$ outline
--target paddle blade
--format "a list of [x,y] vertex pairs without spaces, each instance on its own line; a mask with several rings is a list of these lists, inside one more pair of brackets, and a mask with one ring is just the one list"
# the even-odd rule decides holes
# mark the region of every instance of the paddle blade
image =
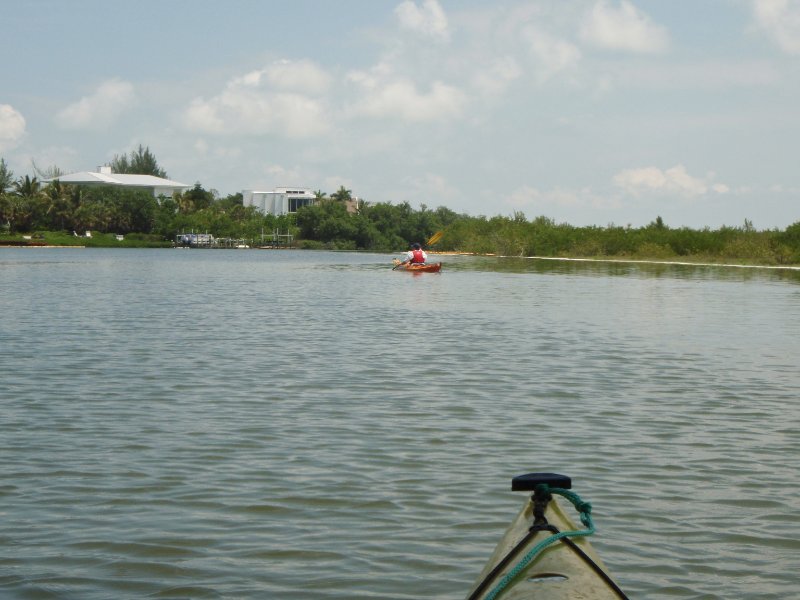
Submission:
[[426,246],[430,246],[434,244],[439,241],[442,237],[444,232],[442,231],[438,231],[431,236],[427,242]]

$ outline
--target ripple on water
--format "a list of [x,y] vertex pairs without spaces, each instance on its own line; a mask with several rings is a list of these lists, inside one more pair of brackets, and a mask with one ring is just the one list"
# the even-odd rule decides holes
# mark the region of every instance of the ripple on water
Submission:
[[0,293],[8,319],[0,323],[3,419],[0,423],[2,521],[0,525],[0,593],[14,597],[303,598],[450,598],[463,596],[524,499],[508,492],[510,476],[535,469],[572,474],[576,490],[594,505],[598,551],[632,598],[780,598],[794,595],[800,521],[797,478],[790,458],[800,450],[796,403],[800,382],[794,366],[800,323],[793,318],[797,297],[792,280],[672,268],[564,266],[503,261],[504,272],[490,272],[487,259],[451,258],[453,268],[438,277],[399,277],[385,269],[386,256],[343,253],[83,252],[80,260],[57,251],[44,262],[25,254],[26,269],[4,269],[7,284]]

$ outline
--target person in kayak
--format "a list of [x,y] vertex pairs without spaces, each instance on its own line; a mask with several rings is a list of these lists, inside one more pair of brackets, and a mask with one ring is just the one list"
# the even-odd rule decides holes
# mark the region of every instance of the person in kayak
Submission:
[[406,259],[400,264],[425,264],[427,261],[427,256],[426,252],[422,249],[420,243],[413,243],[410,250],[406,253]]

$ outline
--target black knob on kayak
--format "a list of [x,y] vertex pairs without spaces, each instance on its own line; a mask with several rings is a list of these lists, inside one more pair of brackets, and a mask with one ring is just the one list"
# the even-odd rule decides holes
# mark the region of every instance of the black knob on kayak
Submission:
[[567,489],[571,489],[571,478],[567,476],[553,473],[529,473],[512,478],[512,491],[532,491],[540,484],[547,484],[551,487]]

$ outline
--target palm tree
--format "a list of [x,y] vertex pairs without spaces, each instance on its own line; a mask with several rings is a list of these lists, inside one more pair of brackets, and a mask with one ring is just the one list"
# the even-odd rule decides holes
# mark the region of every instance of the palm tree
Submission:
[[346,188],[342,185],[335,193],[331,195],[331,199],[337,201],[346,202],[352,200],[352,191]]
[[46,210],[44,212],[44,219],[48,221],[47,226],[51,225],[60,230],[66,229],[66,225],[71,219],[73,213],[72,194],[68,186],[63,185],[59,180],[54,180],[44,188],[42,195],[45,199]]
[[47,199],[42,190],[41,185],[37,178],[26,175],[14,182],[11,193],[8,195],[10,200],[7,218],[11,228],[20,231],[28,230],[35,224],[37,213],[45,212],[40,204]]
[[18,197],[30,199],[34,199],[41,195],[42,192],[40,183],[36,177],[31,178],[28,174],[17,180],[13,185],[13,190],[12,194]]
[[12,186],[13,180],[13,173],[8,167],[4,159],[0,157],[0,194],[4,193],[7,190]]
[[107,231],[111,220],[111,214],[110,207],[105,203],[96,199],[91,199],[82,203],[80,207],[76,210],[74,217],[79,230],[94,230]]
[[194,207],[194,199],[188,194],[184,192],[176,192],[173,197],[177,205],[179,212],[183,214],[188,214],[193,211]]

